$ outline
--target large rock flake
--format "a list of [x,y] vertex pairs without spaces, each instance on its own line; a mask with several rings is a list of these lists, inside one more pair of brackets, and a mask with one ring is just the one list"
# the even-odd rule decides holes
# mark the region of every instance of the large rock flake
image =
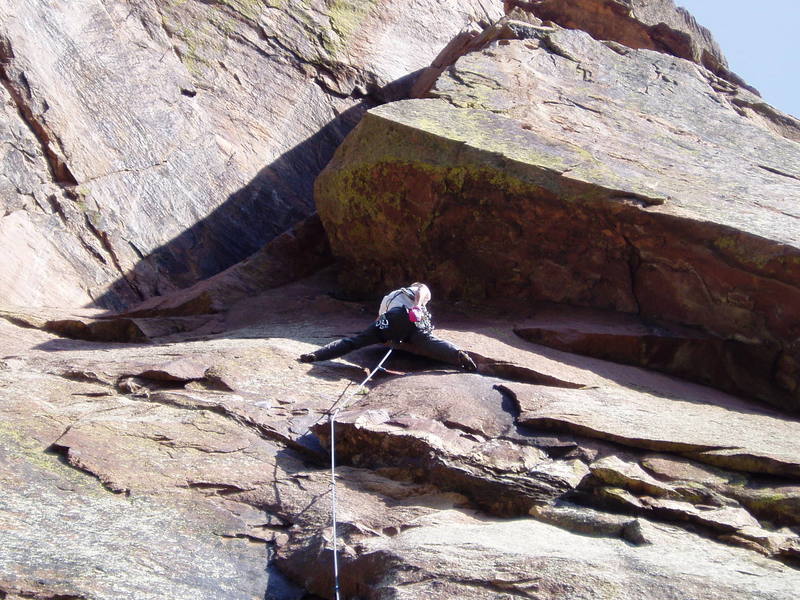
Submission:
[[797,144],[769,131],[737,112],[736,105],[712,87],[713,76],[694,63],[646,50],[616,52],[580,31],[538,32],[532,39],[506,41],[460,59],[438,82],[429,99],[395,102],[369,112],[316,181],[317,204],[334,252],[347,266],[347,285],[362,290],[424,277],[449,296],[472,299],[506,297],[608,308],[702,328],[714,335],[756,344],[776,366],[749,392],[782,407],[797,410],[800,309],[800,239],[797,233],[800,157]]

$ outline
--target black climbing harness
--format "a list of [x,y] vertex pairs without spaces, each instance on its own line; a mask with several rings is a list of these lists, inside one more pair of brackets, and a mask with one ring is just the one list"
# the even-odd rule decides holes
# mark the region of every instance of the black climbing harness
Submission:
[[[381,314],[375,322],[375,326],[381,331],[381,336],[384,341],[402,342],[408,339],[415,329],[428,334],[434,329],[430,312],[424,306],[416,306],[411,309],[404,306],[396,306]],[[411,318],[413,310],[414,319]]]

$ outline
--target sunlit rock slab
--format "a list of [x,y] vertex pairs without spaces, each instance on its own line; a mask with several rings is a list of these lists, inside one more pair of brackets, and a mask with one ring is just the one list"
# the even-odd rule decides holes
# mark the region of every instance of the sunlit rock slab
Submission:
[[0,298],[15,304],[78,306],[93,304],[115,309],[192,284],[239,262],[313,210],[311,183],[364,110],[388,99],[404,96],[408,83],[468,22],[501,16],[500,5],[478,2],[346,1],[262,2],[240,1],[182,2],[155,0],[137,2],[86,0],[77,11],[69,5],[28,0],[4,2],[0,30],[2,74],[0,137],[11,145],[0,154],[4,172],[14,173],[2,181],[0,247],[15,260],[0,276]]
[[514,394],[521,410],[519,419],[521,423],[575,432],[645,449],[670,451],[690,455],[705,462],[744,471],[800,477],[800,442],[797,437],[798,421],[767,410],[760,409],[731,397],[722,397],[717,404],[694,401],[688,397],[674,396],[614,386],[593,387],[579,390],[559,389],[510,382],[506,387]]

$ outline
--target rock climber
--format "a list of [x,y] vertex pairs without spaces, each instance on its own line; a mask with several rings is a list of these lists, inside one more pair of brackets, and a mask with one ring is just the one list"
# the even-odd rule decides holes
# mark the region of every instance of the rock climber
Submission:
[[468,354],[451,343],[432,335],[433,327],[430,313],[426,307],[431,298],[430,289],[424,283],[414,282],[408,286],[392,291],[384,297],[380,305],[378,319],[359,334],[332,342],[311,353],[304,354],[299,357],[300,362],[313,362],[327,360],[339,357],[364,346],[392,342],[400,344],[401,348],[456,366],[466,371],[475,371],[477,366]]

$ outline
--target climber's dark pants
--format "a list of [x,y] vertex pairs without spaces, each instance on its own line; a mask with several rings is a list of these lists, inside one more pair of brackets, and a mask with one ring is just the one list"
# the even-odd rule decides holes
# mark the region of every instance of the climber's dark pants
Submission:
[[453,344],[445,340],[438,338],[430,333],[425,333],[419,330],[415,330],[405,342],[398,344],[392,344],[395,348],[407,351],[424,356],[442,362],[456,366],[460,366],[459,352],[459,348]]
[[383,331],[373,324],[360,333],[354,336],[341,339],[330,343],[313,352],[315,360],[319,361],[328,360],[342,356],[357,349],[373,344],[384,343],[389,340],[383,337]]
[[342,356],[357,349],[370,345],[392,342],[392,347],[421,355],[456,366],[460,366],[459,349],[453,344],[417,329],[415,325],[409,321],[405,309],[393,309],[386,313],[390,327],[381,329],[376,321],[359,334],[332,342],[317,350],[313,354],[316,361],[328,360]]

